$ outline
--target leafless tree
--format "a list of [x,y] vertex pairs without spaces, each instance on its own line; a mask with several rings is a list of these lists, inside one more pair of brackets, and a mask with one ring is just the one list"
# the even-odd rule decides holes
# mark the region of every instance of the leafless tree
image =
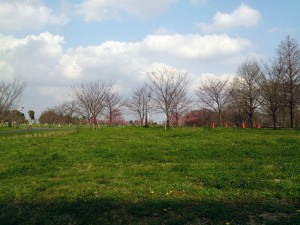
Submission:
[[125,101],[125,105],[128,111],[139,118],[140,124],[140,126],[143,126],[146,115],[146,110],[148,114],[151,110],[151,108],[148,101],[149,99],[150,93],[151,95],[149,88],[145,85],[142,86],[132,91],[132,96]]
[[65,115],[68,119],[69,124],[70,122],[73,120],[71,119],[79,115],[79,110],[78,106],[74,100],[72,101],[67,102],[62,105],[64,112]]
[[82,82],[80,86],[80,87],[71,86],[70,89],[70,93],[79,107],[81,112],[86,115],[88,119],[93,121],[93,128],[95,128],[95,125],[98,125],[97,119],[98,117],[103,111],[105,107],[105,102],[107,94],[109,93],[112,87],[112,83],[111,82],[101,81],[99,80],[95,82]]
[[4,121],[3,120],[5,116],[8,112],[10,110],[17,107],[21,100],[22,94],[27,84],[25,81],[18,79],[15,78],[14,80],[10,82],[0,81],[0,121]]
[[197,88],[196,89],[196,94],[198,97],[201,103],[202,103],[207,107],[215,112],[218,116],[218,121],[220,125],[222,124],[222,120],[224,112],[225,112],[225,108],[229,101],[230,93],[228,85],[228,79],[223,80],[219,79],[211,78],[207,78],[206,80],[199,84]]
[[70,126],[73,121],[75,116],[78,116],[80,113],[78,106],[74,100],[73,101],[67,102],[56,106],[52,108],[47,109],[56,113],[58,114],[56,115],[60,115],[61,121],[58,122],[61,123],[69,123]]
[[170,120],[175,111],[176,108],[179,108],[179,105],[183,103],[183,99],[185,99],[187,94],[188,86],[189,82],[187,73],[181,73],[174,69],[166,67],[163,67],[153,72],[149,73],[148,72],[149,88],[151,92],[152,98],[158,110],[165,114],[166,118],[166,127],[170,129]]
[[281,60],[277,59],[273,59],[268,63],[263,63],[261,76],[259,80],[260,92],[261,96],[260,101],[260,105],[272,119],[273,127],[276,128],[279,114],[282,109],[284,105],[284,97],[283,81],[282,79],[284,71],[284,66]]
[[231,98],[235,103],[236,107],[242,108],[242,109],[247,116],[248,122],[251,128],[254,126],[254,121],[255,111],[259,105],[260,89],[258,83],[260,76],[260,67],[256,60],[252,58],[253,59],[248,59],[242,63],[238,70],[237,75],[232,83]]
[[113,91],[112,89],[110,90],[109,90],[107,94],[105,99],[106,109],[106,117],[107,117],[109,121],[109,125],[112,125],[114,117],[114,114],[115,110],[120,110],[121,108],[124,104],[122,97],[117,93],[119,92]]
[[62,122],[63,118],[62,118],[63,116],[56,111],[50,108],[48,109],[47,110],[42,112],[40,118],[39,117],[39,122],[42,124],[48,124],[49,126],[54,125],[57,123],[60,124]]
[[296,40],[288,36],[285,40],[281,42],[277,50],[276,54],[277,60],[283,63],[284,69],[283,81],[284,83],[284,89],[286,100],[286,104],[288,108],[289,112],[290,122],[290,128],[294,127],[294,123],[295,111],[300,102],[300,96],[299,98],[300,88],[300,49],[298,44]]
[[189,95],[188,90],[187,88],[184,90],[175,97],[174,102],[174,106],[172,114],[172,117],[175,121],[174,120],[175,124],[173,125],[179,125],[179,122],[180,118],[183,118],[184,114],[188,112],[190,109],[193,102],[192,97]]

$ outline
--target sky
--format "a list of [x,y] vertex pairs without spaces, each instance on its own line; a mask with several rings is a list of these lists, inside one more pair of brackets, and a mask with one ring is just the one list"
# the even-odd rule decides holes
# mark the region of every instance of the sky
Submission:
[[278,45],[289,35],[300,44],[300,0],[294,0],[187,0],[49,0],[0,0],[0,80],[9,81],[15,78],[27,81],[27,86],[24,92],[20,109],[24,107],[26,115],[28,110],[34,110],[38,116],[43,110],[71,100],[68,87],[79,85],[82,81],[92,82],[98,80],[108,80],[113,82],[115,88],[123,98],[129,97],[134,89],[142,85],[145,81],[148,73],[164,66],[171,67],[179,71],[188,72],[191,82],[190,89],[191,91],[207,77],[224,77],[233,76],[242,62],[248,57],[254,57],[258,60],[267,60],[274,56]]

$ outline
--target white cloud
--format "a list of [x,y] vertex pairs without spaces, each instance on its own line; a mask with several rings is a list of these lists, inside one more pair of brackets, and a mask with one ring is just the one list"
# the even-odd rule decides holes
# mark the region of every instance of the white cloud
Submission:
[[236,39],[230,37],[226,35],[207,35],[203,36],[199,35],[188,35],[174,34],[172,35],[150,35],[145,38],[142,43],[144,48],[148,51],[160,54],[165,54],[169,56],[169,57],[185,59],[206,59],[211,58],[228,56],[240,53],[246,48],[250,46],[250,42],[248,40],[236,38]]
[[199,23],[197,26],[201,29],[206,32],[217,32],[226,30],[237,27],[252,27],[256,25],[259,21],[261,17],[261,16],[260,12],[242,3],[241,5],[230,14],[224,13],[222,13],[218,11],[213,18],[213,23],[211,24]]
[[17,39],[10,36],[0,35],[0,60],[4,66],[0,67],[0,74],[5,74],[8,76],[14,76],[21,75],[25,77],[26,79],[41,82],[46,81],[44,77],[53,74],[53,68],[58,65],[58,61],[63,54],[62,44],[64,43],[64,38],[60,36],[54,35],[46,32],[38,35],[31,35],[26,37],[22,39]]
[[[67,92],[69,85],[74,84],[83,80],[92,81],[99,79],[108,80],[112,80],[122,95],[127,94],[135,87],[145,81],[146,73],[152,71],[161,65],[174,66],[180,70],[185,70],[192,74],[211,72],[216,74],[218,69],[226,71],[226,65],[229,60],[233,58],[240,58],[248,53],[252,46],[247,39],[232,38],[226,35],[185,35],[181,34],[149,35],[139,42],[120,42],[110,41],[104,42],[100,45],[71,48],[66,50],[62,47],[65,41],[63,37],[46,32],[38,35],[32,35],[19,39],[10,36],[0,35],[0,80],[15,76],[21,76],[28,81],[28,86],[25,93],[26,106],[35,105],[33,110],[42,110],[54,105],[68,100],[68,96]],[[208,65],[212,65],[211,69]]]
[[150,1],[130,0],[121,0],[123,1],[115,0],[84,0],[82,3],[77,5],[76,10],[76,15],[83,16],[86,21],[99,21],[116,19],[120,19],[123,13],[137,17],[145,19],[154,18],[165,10],[166,10],[169,5],[177,0],[154,0]]
[[9,32],[28,29],[34,29],[42,27],[48,25],[56,25],[54,24],[62,25],[68,23],[68,18],[63,14],[58,15],[54,15],[51,9],[41,4],[39,1],[31,0],[24,1],[20,0],[13,0],[9,1],[0,1],[0,30],[3,32]]
[[89,76],[89,79],[100,77],[104,79],[123,80],[134,83],[138,80],[155,65],[160,63],[172,65],[176,61],[180,61],[186,65],[192,62],[190,60],[201,62],[217,59],[221,61],[226,58],[237,56],[243,53],[246,49],[250,47],[251,43],[245,39],[231,38],[226,35],[191,35],[172,34],[168,35],[149,35],[139,42],[119,42],[109,41],[97,46],[80,47],[68,50],[62,57],[59,63],[60,73],[66,77],[75,80],[79,80]]
[[154,63],[159,63],[175,65],[179,62],[183,65],[218,60],[219,62],[228,60],[241,55],[251,47],[250,41],[246,39],[236,38],[232,38],[225,34],[219,35],[203,35],[193,34],[185,35],[181,34],[149,35],[139,42],[122,42],[108,41],[96,46],[92,46],[72,48],[64,51],[62,47],[65,41],[63,37],[46,32],[38,35],[31,35],[21,39],[16,39],[10,36],[0,35],[0,69],[3,74],[17,75],[27,73],[26,77],[43,82],[42,76],[49,75],[62,78],[74,80],[82,79],[86,76],[92,78],[101,76],[104,78],[119,80],[125,79],[134,80],[147,68],[151,68]]

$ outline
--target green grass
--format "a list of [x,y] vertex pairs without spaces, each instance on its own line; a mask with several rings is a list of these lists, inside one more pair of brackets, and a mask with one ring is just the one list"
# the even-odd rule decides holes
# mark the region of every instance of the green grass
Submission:
[[13,134],[0,134],[0,224],[209,224],[300,224],[300,130],[225,129],[179,128],[167,131],[160,128],[118,128],[110,127],[95,131],[89,129],[41,131]]

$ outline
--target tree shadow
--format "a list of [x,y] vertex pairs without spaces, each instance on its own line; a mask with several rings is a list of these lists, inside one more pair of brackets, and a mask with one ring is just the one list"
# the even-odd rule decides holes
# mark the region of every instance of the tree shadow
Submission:
[[55,201],[30,202],[22,201],[0,201],[0,224],[6,225],[15,224],[45,224],[49,225],[53,224],[57,225],[64,224],[123,224],[190,224],[289,224],[300,224],[300,214],[297,210],[299,207],[299,202],[294,206],[257,202],[249,200],[248,202],[235,202],[205,201],[159,200],[147,200],[136,202],[122,200],[101,198],[103,199],[79,199],[71,201],[62,199]]

